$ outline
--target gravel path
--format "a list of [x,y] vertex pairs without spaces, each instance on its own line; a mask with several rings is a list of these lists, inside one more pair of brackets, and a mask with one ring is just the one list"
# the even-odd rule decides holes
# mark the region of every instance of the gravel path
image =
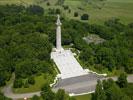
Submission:
[[[105,79],[105,78],[97,76],[98,75],[92,74],[87,74],[89,75],[78,76],[80,77],[71,78],[67,79],[59,80],[58,84],[55,85],[52,90],[55,91],[56,91],[60,88],[65,89],[65,91],[67,91],[69,93],[79,94],[82,93],[90,92],[95,90],[95,87],[97,83],[98,78],[99,79]],[[35,95],[40,96],[40,91],[36,92],[29,93],[17,94],[13,93],[12,90],[12,84],[9,85],[4,87],[2,91],[4,94],[6,96],[13,99],[14,100],[15,100],[26,97],[29,98],[30,98]],[[130,82],[133,82],[133,75],[129,75],[127,79],[129,83]],[[109,77],[116,81],[117,79],[117,77]]]

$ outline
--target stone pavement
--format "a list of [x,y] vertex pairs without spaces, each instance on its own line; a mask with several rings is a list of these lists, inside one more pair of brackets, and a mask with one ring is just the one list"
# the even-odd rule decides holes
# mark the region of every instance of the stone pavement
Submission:
[[81,66],[76,59],[73,54],[70,50],[63,50],[61,51],[57,52],[59,51],[53,52],[51,53],[51,57],[54,61],[58,68],[61,74],[60,77],[63,79],[74,77],[88,74]]
[[71,93],[78,94],[82,93],[91,92],[95,90],[95,85],[97,84],[97,80],[100,79],[105,79],[103,78],[105,77],[101,76],[91,73],[84,75],[70,78],[64,79],[60,79],[56,85],[54,85],[53,90],[56,91],[61,88],[61,89],[65,89],[65,91],[71,94]]

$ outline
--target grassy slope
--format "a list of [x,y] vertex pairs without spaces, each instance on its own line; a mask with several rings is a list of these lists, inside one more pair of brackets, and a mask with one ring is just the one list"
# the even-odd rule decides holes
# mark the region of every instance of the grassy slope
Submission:
[[[121,22],[128,23],[133,20],[133,0],[108,0],[100,4],[100,1],[99,3],[97,2],[94,3],[94,2],[91,4],[86,5],[82,2],[80,1],[82,0],[66,0],[65,4],[67,5],[71,5],[72,9],[73,9],[81,14],[84,13],[88,13],[90,16],[90,23],[100,23],[112,17],[117,17],[121,19],[123,21]],[[85,10],[80,10],[76,8],[79,7],[80,7],[84,9]],[[101,9],[97,8],[100,7],[101,7]],[[70,17],[72,17],[73,18],[71,14]]]
[[[65,0],[64,5],[69,5],[70,9],[71,9],[71,13],[68,13],[68,11],[64,11],[62,8],[64,15],[65,15],[70,18],[75,19],[80,19],[80,17],[77,18],[73,17],[73,13],[75,12],[79,12],[79,15],[82,15],[84,13],[88,13],[90,15],[90,19],[89,23],[96,23],[101,24],[106,20],[112,17],[116,17],[121,19],[122,22],[126,24],[132,21],[133,21],[133,0],[107,0],[103,2],[99,2],[98,0],[93,0],[93,2],[87,4],[84,0]],[[61,8],[61,7],[53,5],[58,1],[56,0],[49,0],[49,1],[51,5],[50,7],[46,6],[46,2],[45,2],[42,0],[0,0],[0,4],[12,4],[10,3],[17,4],[26,4],[24,5],[33,4],[37,4],[47,9],[50,8]],[[78,9],[81,8],[83,9]]]

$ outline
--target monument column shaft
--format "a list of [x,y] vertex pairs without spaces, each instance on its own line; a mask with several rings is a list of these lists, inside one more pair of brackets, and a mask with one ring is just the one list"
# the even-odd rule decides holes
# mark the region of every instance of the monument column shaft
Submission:
[[57,25],[56,34],[56,46],[57,50],[61,50],[61,26],[59,25]]

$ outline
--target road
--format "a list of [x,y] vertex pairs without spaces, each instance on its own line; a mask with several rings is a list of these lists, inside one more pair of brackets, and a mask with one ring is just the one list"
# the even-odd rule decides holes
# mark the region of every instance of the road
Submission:
[[[55,86],[54,86],[52,90],[55,91],[56,91],[60,88],[66,89],[65,90],[66,92],[71,93],[78,94],[82,93],[91,92],[95,90],[95,87],[97,83],[97,79],[108,79],[106,78],[98,77],[94,75],[89,76],[91,75],[86,76],[88,75],[84,76],[80,76],[75,78],[66,79],[62,80],[59,80],[58,84]],[[2,91],[6,97],[13,98],[11,99],[15,100],[26,97],[29,98],[30,98],[35,95],[40,96],[40,92],[42,91],[33,92],[31,93],[17,94],[13,93],[12,88],[12,84],[8,84],[10,85],[4,87]],[[128,75],[127,79],[129,83],[130,82],[133,82],[133,75]],[[117,79],[117,77],[111,77],[112,79],[116,81]]]

